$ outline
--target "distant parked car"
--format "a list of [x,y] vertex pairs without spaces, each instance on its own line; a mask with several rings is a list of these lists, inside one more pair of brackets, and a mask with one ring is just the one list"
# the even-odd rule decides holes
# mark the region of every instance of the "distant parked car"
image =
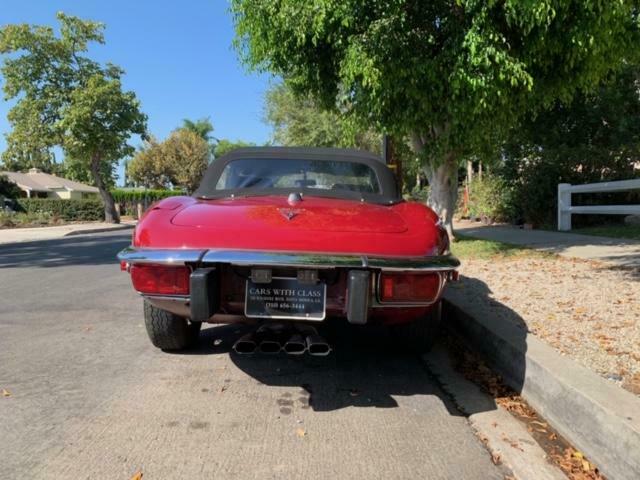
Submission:
[[143,296],[146,328],[153,345],[166,350],[182,349],[194,342],[203,323],[252,322],[262,326],[241,340],[233,347],[238,353],[273,352],[328,354],[330,347],[313,328],[332,316],[357,325],[389,324],[412,347],[424,351],[432,342],[441,318],[440,301],[445,283],[455,277],[459,261],[449,254],[449,240],[435,213],[422,204],[401,199],[392,172],[377,156],[352,150],[283,148],[248,148],[234,151],[212,162],[194,196],[169,197],[152,206],[136,226],[131,246],[119,254],[122,267],[130,273],[134,289]]

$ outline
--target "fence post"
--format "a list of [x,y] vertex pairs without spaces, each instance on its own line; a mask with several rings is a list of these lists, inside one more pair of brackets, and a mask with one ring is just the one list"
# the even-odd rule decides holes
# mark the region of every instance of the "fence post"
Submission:
[[144,210],[143,206],[141,202],[138,202],[137,205],[137,217],[138,221],[142,216],[144,212]]
[[570,210],[571,206],[571,184],[563,183],[558,184],[558,231],[567,231],[571,230],[571,214]]

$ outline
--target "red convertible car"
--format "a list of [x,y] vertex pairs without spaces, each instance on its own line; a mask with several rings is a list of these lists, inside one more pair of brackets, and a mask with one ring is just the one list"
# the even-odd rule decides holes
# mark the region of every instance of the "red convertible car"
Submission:
[[235,343],[234,350],[240,354],[252,352],[327,355],[331,348],[314,327],[332,317],[357,325],[386,324],[414,349],[426,350],[434,338],[441,316],[440,301],[446,282],[455,278],[459,261],[449,254],[449,240],[435,213],[421,203],[404,201],[397,190],[394,175],[378,156],[353,150],[267,147],[239,149],[212,162],[193,196],[170,197],[157,203],[147,211],[134,230],[132,245],[118,254],[122,268],[130,273],[133,287],[143,298],[146,328],[153,345],[164,350],[181,350],[196,341],[202,323],[246,322],[257,327]]

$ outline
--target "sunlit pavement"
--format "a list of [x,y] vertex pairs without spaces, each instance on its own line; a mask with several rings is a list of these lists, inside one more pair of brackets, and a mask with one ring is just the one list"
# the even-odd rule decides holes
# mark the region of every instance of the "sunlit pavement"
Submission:
[[489,454],[416,357],[396,351],[374,334],[361,341],[357,331],[341,328],[327,332],[335,343],[335,353],[325,358],[267,356],[239,357],[228,352],[242,330],[233,326],[210,327],[203,331],[198,348],[183,354],[166,354],[150,346],[143,324],[141,299],[131,290],[127,274],[120,272],[114,254],[129,243],[130,231],[0,246],[0,385],[9,395],[0,397],[0,466],[2,478],[66,478],[127,479],[140,470],[146,479],[195,478],[358,478],[503,479],[505,471],[492,463]]

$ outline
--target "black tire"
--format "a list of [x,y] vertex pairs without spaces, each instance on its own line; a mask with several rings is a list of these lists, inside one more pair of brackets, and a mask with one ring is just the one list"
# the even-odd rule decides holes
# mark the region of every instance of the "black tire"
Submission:
[[429,312],[428,314],[415,321],[397,326],[396,328],[403,346],[416,353],[424,353],[430,350],[438,337],[442,316],[442,306],[440,300]]
[[154,306],[145,300],[144,303],[144,312],[145,324],[148,335],[153,345],[163,350],[170,351],[181,350],[196,344],[201,326],[201,322],[189,323],[185,318],[178,316]]

